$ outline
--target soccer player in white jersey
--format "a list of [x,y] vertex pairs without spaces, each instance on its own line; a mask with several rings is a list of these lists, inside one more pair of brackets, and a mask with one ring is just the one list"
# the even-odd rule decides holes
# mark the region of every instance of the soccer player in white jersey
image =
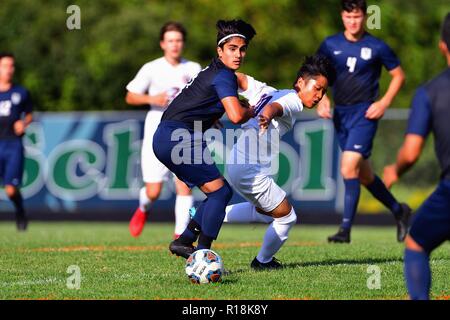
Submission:
[[[165,56],[144,64],[135,77],[127,86],[126,102],[131,105],[150,105],[150,110],[146,116],[143,143],[141,153],[141,161],[142,173],[145,187],[140,190],[139,201],[139,206],[136,210],[130,222],[129,228],[132,236],[137,237],[141,234],[150,211],[151,205],[159,198],[163,185],[163,181],[167,181],[173,174],[155,157],[152,146],[153,136],[160,122],[162,115],[166,108],[191,79],[201,70],[200,64],[181,58],[186,38],[186,29],[178,22],[167,22],[160,30],[160,46]],[[175,183],[177,196],[175,206],[175,229],[174,234],[175,238],[184,231],[189,221],[189,209],[193,204],[193,199],[190,189],[182,182],[175,178]]]
[[225,222],[271,222],[265,234],[262,246],[258,254],[251,263],[251,267],[258,270],[263,269],[276,269],[282,266],[274,256],[279,250],[288,237],[289,231],[296,222],[297,218],[294,209],[286,197],[286,192],[277,185],[271,176],[277,168],[272,166],[278,158],[278,145],[280,137],[293,128],[297,113],[302,111],[304,107],[311,109],[322,99],[328,87],[333,84],[336,74],[331,62],[325,57],[320,55],[307,57],[299,70],[293,89],[278,90],[243,74],[237,74],[239,86],[242,90],[240,94],[249,100],[249,104],[254,106],[256,116],[242,126],[243,132],[234,146],[230,154],[230,158],[226,166],[229,179],[233,186],[248,202],[227,206]]

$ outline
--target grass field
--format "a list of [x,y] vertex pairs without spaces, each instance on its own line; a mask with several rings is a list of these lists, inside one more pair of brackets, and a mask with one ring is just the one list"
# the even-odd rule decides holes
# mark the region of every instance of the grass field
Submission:
[[[285,269],[278,271],[255,272],[250,269],[249,264],[257,252],[265,229],[265,225],[224,225],[219,238],[213,248],[223,257],[228,274],[220,284],[204,285],[191,284],[184,273],[184,259],[171,256],[167,249],[173,230],[170,224],[148,224],[139,240],[130,237],[126,223],[31,223],[28,233],[16,233],[13,223],[0,223],[0,299],[406,299],[407,295],[404,284],[402,268],[403,246],[395,241],[395,227],[371,227],[355,226],[350,245],[326,244],[326,236],[336,231],[336,227],[310,226],[297,225],[291,233],[291,237],[277,256],[285,265]],[[431,261],[433,276],[432,298],[437,299],[448,299],[450,295],[450,244],[446,243],[433,253]],[[77,290],[67,288],[68,266],[77,265],[81,273],[81,287]],[[370,265],[377,265],[381,271],[381,289],[368,289],[367,282],[371,274],[366,271]]]

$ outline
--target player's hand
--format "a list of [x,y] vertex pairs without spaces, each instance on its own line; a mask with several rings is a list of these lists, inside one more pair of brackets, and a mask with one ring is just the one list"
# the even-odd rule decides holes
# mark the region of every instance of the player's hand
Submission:
[[395,164],[391,164],[393,165],[388,165],[384,167],[383,174],[383,181],[387,188],[390,189],[394,183],[395,184],[398,180],[399,178],[398,176],[397,169]]
[[375,102],[370,106],[366,112],[365,117],[368,119],[373,120],[377,120],[383,117],[383,116],[385,112],[388,107],[388,105],[381,100]]
[[157,95],[151,97],[151,99],[150,104],[156,106],[162,107],[166,107],[168,105],[169,101],[169,97],[166,92],[164,92]]
[[326,119],[332,119],[331,108],[330,100],[328,99],[322,99],[319,103],[317,107],[317,113],[319,117]]
[[24,135],[25,133],[25,125],[23,120],[17,120],[14,124],[13,126],[15,134],[20,137]]
[[270,119],[262,114],[259,114],[258,117],[258,122],[260,130],[259,131],[259,135],[263,135],[269,126],[271,121]]

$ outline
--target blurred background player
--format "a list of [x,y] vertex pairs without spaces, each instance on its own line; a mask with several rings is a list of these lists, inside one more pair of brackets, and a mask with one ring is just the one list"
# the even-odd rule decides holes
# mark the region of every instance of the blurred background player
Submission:
[[[152,146],[153,136],[161,120],[162,114],[171,101],[178,95],[181,90],[201,69],[199,64],[182,58],[183,49],[186,38],[186,30],[179,22],[168,22],[160,29],[160,46],[165,56],[144,64],[135,77],[127,86],[126,103],[133,105],[150,105],[150,109],[146,116],[141,154],[141,162],[142,174],[145,185],[140,191],[139,200],[139,206],[136,210],[130,222],[129,228],[132,236],[137,237],[141,234],[148,216],[151,206],[159,197],[163,186],[163,181],[167,181],[172,174],[154,155]],[[189,222],[189,209],[193,204],[193,197],[189,188],[182,182],[175,178],[176,197],[175,208],[175,225],[174,238],[178,237],[184,230]]]
[[6,194],[14,205],[16,212],[16,223],[18,231],[26,231],[28,223],[23,204],[23,199],[19,188],[21,184],[24,166],[24,150],[22,142],[22,138],[28,125],[32,122],[32,105],[30,95],[26,89],[13,83],[13,78],[15,70],[15,59],[13,55],[9,53],[0,53],[0,179],[5,187]]
[[404,255],[404,273],[409,294],[412,299],[428,299],[431,285],[431,273],[429,259],[431,252],[445,241],[450,239],[450,104],[450,13],[448,13],[443,23],[442,34],[439,47],[446,59],[447,67],[444,71],[433,79],[417,89],[412,105],[406,134],[404,142],[398,153],[396,163],[384,168],[384,180],[387,186],[391,187],[418,159],[423,149],[428,133],[433,132],[435,144],[435,150],[441,169],[441,179],[437,188],[422,205],[415,216],[410,231],[405,240],[406,249]]
[[251,263],[251,267],[258,270],[282,268],[281,263],[274,257],[288,238],[289,231],[296,223],[297,217],[294,209],[287,199],[286,193],[271,177],[278,172],[278,166],[271,166],[279,158],[279,143],[281,136],[292,129],[297,115],[305,107],[309,109],[317,105],[326,92],[328,85],[333,83],[335,76],[335,71],[329,59],[324,56],[316,55],[311,57],[307,57],[298,72],[292,89],[278,90],[243,74],[238,74],[239,86],[243,91],[239,93],[249,100],[249,104],[255,106],[255,117],[242,125],[243,132],[231,152],[231,157],[226,167],[229,178],[233,186],[248,202],[227,206],[224,222],[265,222],[270,224],[266,231],[260,251]]
[[[218,31],[216,46],[217,57],[190,82],[175,99],[164,113],[160,124],[154,136],[153,145],[155,156],[191,188],[198,186],[207,197],[197,209],[196,214],[180,237],[170,244],[169,249],[172,253],[186,258],[196,250],[192,244],[198,239],[197,249],[210,249],[213,240],[217,239],[225,214],[225,209],[233,194],[231,187],[221,174],[214,162],[202,134],[212,126],[226,113],[230,121],[236,124],[245,122],[254,116],[253,109],[242,106],[238,98],[238,85],[235,71],[239,69],[245,57],[248,45],[256,33],[252,26],[241,20],[233,20],[227,21],[219,20],[216,25]],[[175,159],[174,155],[179,155],[182,159]]]
[[[375,198],[385,205],[394,214],[397,225],[397,241],[403,241],[407,233],[410,209],[406,204],[400,204],[387,189],[381,179],[375,175],[369,160],[378,123],[404,83],[404,73],[400,65],[400,61],[390,47],[384,42],[365,31],[364,25],[366,18],[366,2],[362,0],[343,0],[341,15],[345,31],[329,37],[322,42],[318,52],[325,55],[332,60],[337,72],[337,78],[332,89],[335,104],[334,115],[331,115],[330,100],[326,95],[317,108],[318,115],[323,118],[333,119],[340,147],[342,151],[341,162],[341,173],[344,179],[345,193],[343,220],[338,232],[327,238],[329,242],[350,243],[350,233],[360,196],[360,185],[363,184]],[[379,82],[382,66],[388,70],[392,78],[387,91],[381,99],[376,101],[379,95]]]

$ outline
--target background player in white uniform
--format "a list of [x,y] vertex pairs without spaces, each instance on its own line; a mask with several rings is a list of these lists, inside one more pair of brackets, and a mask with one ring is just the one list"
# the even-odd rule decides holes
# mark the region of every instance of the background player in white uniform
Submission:
[[[135,77],[126,87],[128,91],[126,98],[127,103],[133,105],[150,105],[151,108],[146,117],[143,142],[141,154],[141,163],[143,179],[146,187],[140,190],[139,206],[130,222],[130,232],[132,236],[138,237],[143,229],[152,203],[158,199],[164,182],[173,174],[155,157],[152,146],[153,136],[160,122],[163,113],[168,105],[186,85],[201,69],[199,64],[182,58],[182,53],[187,32],[181,24],[174,22],[168,22],[161,28],[160,37],[160,46],[164,53],[162,57],[147,63],[141,68]],[[183,232],[189,221],[189,209],[193,204],[193,199],[190,189],[182,182],[176,179],[175,184],[177,194],[175,208],[175,238]]]
[[[226,167],[229,179],[233,186],[248,202],[227,206],[225,222],[271,222],[266,232],[260,251],[250,265],[255,269],[270,269],[282,267],[274,257],[288,237],[288,232],[296,222],[297,218],[294,209],[287,199],[285,191],[277,185],[271,176],[277,168],[272,166],[274,162],[278,160],[278,149],[277,145],[281,136],[292,129],[297,113],[301,112],[303,107],[312,108],[321,100],[327,89],[335,80],[335,71],[328,59],[323,56],[317,55],[307,58],[297,74],[293,89],[277,90],[246,75],[238,74],[239,86],[244,91],[239,93],[249,100],[249,104],[254,106],[256,116],[241,126],[244,131],[231,151],[231,158]],[[255,152],[250,151],[251,145],[256,146]]]

